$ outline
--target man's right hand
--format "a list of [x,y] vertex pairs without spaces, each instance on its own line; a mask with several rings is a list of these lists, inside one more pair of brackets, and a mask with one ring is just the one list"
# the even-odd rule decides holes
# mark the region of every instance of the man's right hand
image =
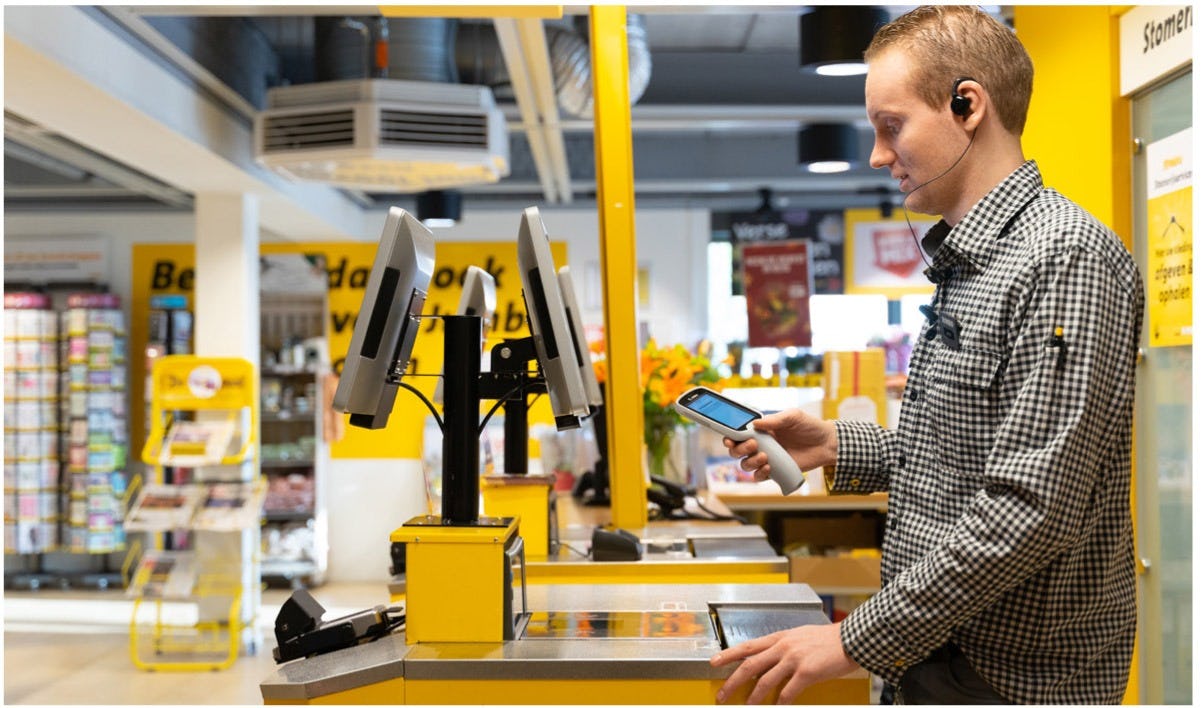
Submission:
[[[756,419],[753,423],[754,429],[772,434],[803,471],[836,464],[837,458],[837,436],[834,422],[810,416],[798,409],[790,409]],[[762,481],[769,478],[768,456],[759,451],[755,439],[739,442],[724,437],[724,442],[733,458],[744,458],[740,464],[742,469],[753,472],[755,480]]]

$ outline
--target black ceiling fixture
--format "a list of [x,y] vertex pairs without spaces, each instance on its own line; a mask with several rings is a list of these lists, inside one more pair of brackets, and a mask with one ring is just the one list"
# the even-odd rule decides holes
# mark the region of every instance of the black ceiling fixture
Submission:
[[845,76],[863,74],[867,71],[863,59],[863,53],[877,29],[889,21],[889,15],[883,8],[874,6],[843,5],[839,6],[815,6],[810,12],[800,15],[800,70],[831,76]]
[[814,123],[805,126],[799,130],[797,137],[798,159],[800,168],[810,172],[824,174],[848,171],[856,161],[860,160],[857,131],[852,125],[843,123]]
[[417,218],[429,228],[452,227],[461,219],[462,195],[459,190],[432,190],[417,194],[416,202]]

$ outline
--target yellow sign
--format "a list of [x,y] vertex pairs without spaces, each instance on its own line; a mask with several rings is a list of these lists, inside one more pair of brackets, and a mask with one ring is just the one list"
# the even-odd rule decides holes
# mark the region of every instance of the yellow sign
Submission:
[[845,237],[844,252],[845,276],[844,293],[849,294],[880,294],[895,300],[903,295],[932,293],[934,287],[924,274],[926,262],[921,252],[920,239],[936,221],[935,217],[926,216],[912,217],[909,221],[899,214],[891,218],[883,218],[878,209],[855,208],[845,210]]
[[[492,328],[487,333],[486,348],[507,338],[521,338],[529,335],[514,242],[480,242],[436,243],[435,267],[424,311],[428,318],[415,343],[406,381],[431,399],[443,361],[442,321],[437,316],[455,314],[467,265],[475,265],[489,272],[496,279],[497,307]],[[261,254],[313,254],[326,258],[329,319],[326,330],[334,371],[341,370],[376,252],[377,243],[262,243]],[[191,244],[168,245],[134,245],[132,261],[131,348],[133,352],[145,351],[149,298],[154,294],[192,293],[196,252]],[[422,458],[423,426],[430,411],[410,392],[400,388],[387,428],[371,431],[347,425],[344,439],[331,445],[331,458]],[[131,373],[133,401],[144,400],[145,361],[135,356]],[[545,395],[535,400],[529,411],[529,422],[550,422],[554,419]],[[560,266],[567,261],[565,243],[551,243],[554,261]],[[132,430],[142,431],[140,406],[133,405]]]
[[1191,128],[1149,145],[1147,152],[1148,195],[1147,210],[1147,298],[1150,315],[1150,343],[1153,347],[1192,345],[1192,164]]

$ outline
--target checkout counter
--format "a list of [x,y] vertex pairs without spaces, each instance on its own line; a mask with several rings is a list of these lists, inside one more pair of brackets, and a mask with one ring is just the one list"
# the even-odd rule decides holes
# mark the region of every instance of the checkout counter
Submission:
[[[548,585],[528,587],[530,613],[516,639],[494,642],[422,642],[408,645],[403,631],[362,645],[285,664],[260,685],[265,704],[709,704],[735,666],[712,668],[708,659],[721,649],[721,633],[732,642],[804,623],[826,623],[818,596],[803,584],[622,584],[618,585]],[[845,678],[824,682],[805,690],[798,702],[817,704],[865,704],[870,696],[868,675],[861,671]],[[742,703],[747,695],[731,697],[730,703]]]
[[[456,528],[436,524],[438,517],[417,517],[393,533],[391,540],[406,544],[407,583],[393,587],[394,600],[406,599],[407,628],[371,642],[282,664],[260,687],[265,704],[709,704],[735,666],[713,668],[708,660],[724,646],[793,626],[828,622],[819,597],[808,585],[787,583],[788,562],[771,548],[761,527],[721,521],[655,521],[635,531],[645,549],[640,560],[600,562],[584,556],[593,528],[608,519],[609,509],[579,507],[566,493],[559,496],[559,543],[555,551],[533,560],[515,519],[482,516],[478,525]],[[816,704],[865,704],[870,696],[869,674],[860,672],[808,688],[797,702]],[[745,697],[733,696],[728,702],[741,704]]]

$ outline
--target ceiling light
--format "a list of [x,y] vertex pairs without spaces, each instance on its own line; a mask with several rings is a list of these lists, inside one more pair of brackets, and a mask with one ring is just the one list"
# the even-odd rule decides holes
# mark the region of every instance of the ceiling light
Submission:
[[851,167],[851,162],[834,160],[832,161],[817,161],[806,164],[806,169],[810,172],[827,174],[848,171]]
[[863,53],[878,28],[888,22],[890,15],[882,8],[873,6],[844,5],[840,6],[816,6],[810,11],[800,16],[800,70],[831,76],[843,76],[863,74],[867,71],[863,62]]
[[847,76],[862,75],[868,72],[868,66],[862,62],[849,62],[845,63],[835,62],[837,63],[824,64],[816,66],[814,70],[816,74],[827,76]]
[[432,190],[417,194],[416,202],[416,213],[419,220],[429,228],[448,228],[454,226],[461,219],[462,196],[460,192],[455,190]]
[[853,163],[860,160],[857,131],[852,125],[843,123],[816,123],[807,125],[800,129],[797,136],[798,158],[800,167],[812,173],[835,173],[849,170]]

